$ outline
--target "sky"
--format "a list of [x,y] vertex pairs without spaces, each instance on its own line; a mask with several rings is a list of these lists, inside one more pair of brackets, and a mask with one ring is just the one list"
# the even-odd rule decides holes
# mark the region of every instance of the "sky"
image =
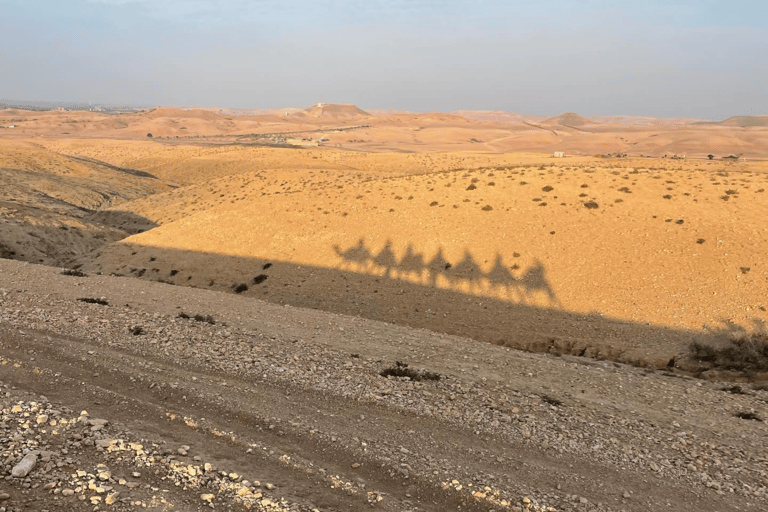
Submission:
[[585,116],[620,115],[722,119],[732,115],[768,115],[768,2],[764,0],[507,0],[280,0],[0,0],[0,99],[63,102],[247,108],[307,107],[316,103],[353,103],[362,108],[422,111],[450,111],[460,109],[500,110],[530,115],[555,115],[573,111]]

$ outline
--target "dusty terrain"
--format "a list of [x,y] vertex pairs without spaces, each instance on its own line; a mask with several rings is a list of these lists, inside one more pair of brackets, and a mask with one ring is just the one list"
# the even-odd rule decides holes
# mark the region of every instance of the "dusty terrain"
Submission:
[[[309,109],[243,114],[165,108],[137,114],[0,111],[0,146],[0,502],[6,511],[123,509],[386,510],[765,510],[768,495],[766,368],[747,362],[736,370],[693,357],[691,346],[737,348],[766,331],[768,169],[765,119],[737,117],[720,124],[622,117],[587,119],[575,114],[536,119],[496,111],[425,114],[365,111],[346,105],[319,105]],[[39,461],[28,477],[12,477],[11,470],[31,451]],[[80,269],[86,276],[62,275],[62,268]]]

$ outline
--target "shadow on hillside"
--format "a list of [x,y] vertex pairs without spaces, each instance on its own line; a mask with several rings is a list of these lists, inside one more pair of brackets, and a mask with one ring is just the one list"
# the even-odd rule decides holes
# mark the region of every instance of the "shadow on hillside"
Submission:
[[[340,252],[346,253],[345,265],[377,265],[382,275],[347,269],[302,265],[284,261],[203,253],[123,243],[113,245],[95,265],[85,269],[180,285],[229,292],[282,305],[291,305],[425,329],[534,352],[575,355],[659,368],[674,366],[692,343],[721,343],[726,339],[727,329],[696,332],[611,319],[598,313],[582,314],[565,311],[553,305],[545,306],[502,298],[468,293],[455,287],[441,288],[430,283],[430,263],[412,249],[399,259],[385,250],[367,255],[363,244]],[[522,273],[541,277],[542,283],[530,277],[528,284],[517,285],[506,273],[488,271],[475,281],[490,285],[495,281],[524,293],[527,286],[537,294],[550,287],[542,264],[538,263]],[[421,272],[422,282],[407,281],[398,276]],[[449,278],[435,268],[435,281]],[[443,270],[448,272],[447,262],[441,263]]]
[[154,228],[158,225],[145,218],[129,212],[91,210],[62,202],[63,207],[56,209],[46,209],[17,202],[0,200],[0,258],[59,267],[72,267],[89,255],[103,247],[132,235]]
[[532,266],[521,272],[519,265],[515,264],[510,266],[505,263],[502,254],[496,253],[492,268],[484,272],[474,256],[467,248],[460,260],[454,263],[448,261],[440,248],[431,257],[415,250],[412,244],[408,244],[405,253],[398,259],[392,248],[393,242],[389,239],[382,248],[375,254],[367,247],[364,239],[360,238],[356,244],[343,250],[336,244],[332,248],[341,260],[340,268],[376,275],[383,273],[388,278],[436,287],[467,291],[472,294],[488,295],[515,303],[530,304],[542,303],[548,307],[561,308],[562,306],[547,277],[544,265],[537,259]]

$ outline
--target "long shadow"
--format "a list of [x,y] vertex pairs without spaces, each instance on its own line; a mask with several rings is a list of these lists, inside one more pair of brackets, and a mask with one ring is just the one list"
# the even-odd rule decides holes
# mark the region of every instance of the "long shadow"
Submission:
[[[96,263],[83,269],[181,285],[226,291],[274,303],[355,316],[470,338],[475,340],[529,351],[584,356],[660,368],[669,367],[693,342],[712,343],[724,341],[725,330],[697,332],[606,318],[599,313],[581,314],[561,310],[557,305],[542,306],[505,296],[474,295],[456,287],[439,287],[450,281],[445,274],[453,269],[440,250],[422,267],[418,267],[419,255],[412,249],[399,261],[390,259],[391,243],[370,259],[391,264],[389,268],[379,268],[378,273],[342,268],[330,268],[283,261],[195,252],[126,243],[113,244],[107,250],[110,256],[102,261],[120,262],[109,266]],[[491,284],[522,293],[528,288],[539,294],[543,301],[552,294],[543,265],[539,261],[516,278],[512,272],[507,273],[499,256],[493,269],[474,280],[476,286]],[[391,277],[396,273],[405,277],[407,270],[413,275],[421,272],[421,282]],[[358,255],[365,254],[364,244],[359,244],[353,252]],[[515,289],[510,284],[520,280],[523,286]],[[337,248],[337,254],[345,253],[345,249]]]
[[157,226],[153,221],[130,212],[90,210],[55,201],[57,208],[53,209],[25,204],[18,202],[0,200],[0,258],[61,267],[71,267],[78,264],[88,255],[111,243],[116,242],[134,234],[149,230]]
[[441,246],[427,263],[425,254],[416,251],[410,242],[403,256],[398,260],[392,248],[393,242],[389,239],[375,257],[372,250],[367,247],[364,239],[360,238],[355,245],[343,250],[337,245],[333,245],[333,250],[340,259],[339,268],[374,274],[383,273],[386,278],[409,280],[421,283],[426,272],[428,278],[427,284],[432,287],[439,287],[438,280],[446,287],[466,291],[472,294],[490,295],[518,303],[534,303],[544,301],[545,305],[559,309],[562,305],[546,275],[546,269],[539,260],[517,277],[512,271],[520,267],[506,265],[501,254],[496,254],[493,267],[487,272],[483,271],[470,250],[466,249],[461,259],[455,265],[446,260]]
[[154,175],[147,172],[135,169],[116,166],[103,161],[88,157],[73,155],[65,155],[69,158],[82,162],[91,164],[108,169],[138,177],[154,179],[159,179]]

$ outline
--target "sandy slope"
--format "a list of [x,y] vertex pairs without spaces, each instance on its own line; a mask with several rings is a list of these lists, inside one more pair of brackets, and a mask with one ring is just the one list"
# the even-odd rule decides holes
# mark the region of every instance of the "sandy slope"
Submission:
[[[563,116],[549,123],[437,114],[364,115],[353,108],[332,106],[285,118],[163,108],[127,116],[80,113],[0,112],[0,140],[0,425],[2,478],[31,449],[41,448],[41,463],[28,479],[0,479],[0,504],[10,510],[42,510],[56,503],[70,510],[89,510],[109,498],[115,510],[151,509],[206,510],[208,501],[235,510],[423,510],[764,510],[766,497],[765,392],[758,383],[766,374],[722,374],[689,358],[690,343],[724,344],[767,329],[768,169],[765,163],[766,127],[671,123],[622,124]],[[267,147],[280,130],[331,139],[324,147]],[[384,378],[379,373],[399,362],[440,375],[439,381]],[[7,260],[81,266],[91,277],[62,276],[58,269]],[[550,151],[583,154],[627,152],[635,158],[551,157]],[[177,317],[180,312],[215,316],[216,325]],[[636,157],[686,153],[704,158],[683,160]],[[751,157],[733,164],[718,157],[739,152]],[[716,382],[722,377],[743,381],[740,389]],[[90,422],[97,415],[110,421],[104,428]],[[105,306],[76,300],[104,298]],[[714,381],[693,381],[693,372]],[[98,493],[97,480],[112,489]]]
[[[586,346],[593,355],[661,365],[684,353],[694,333],[762,329],[768,317],[762,292],[768,280],[763,258],[768,238],[763,219],[768,178],[758,164],[629,160],[608,164],[603,159],[555,160],[538,157],[543,165],[525,164],[526,157],[497,159],[491,168],[477,168],[482,156],[457,154],[404,155],[398,154],[371,155],[318,153],[310,168],[243,170],[252,150],[206,150],[190,161],[180,149],[178,162],[194,175],[193,163],[210,169],[220,156],[233,174],[119,206],[162,226],[106,248],[85,268],[226,291],[240,284],[251,285],[244,295],[429,328],[523,348],[540,349],[545,337],[566,352],[581,353]],[[688,336],[656,337],[644,332],[645,325],[663,326]],[[252,283],[264,264],[274,263],[264,283]],[[588,332],[596,318],[619,322]],[[531,321],[531,310],[548,316],[547,326]],[[489,301],[479,312],[468,305],[482,303],[484,297]],[[440,307],[445,314],[428,313]]]
[[[68,277],[53,268],[0,260],[0,433],[6,441],[0,466],[4,476],[32,448],[39,447],[42,458],[27,479],[8,478],[0,486],[2,505],[20,511],[44,510],[56,503],[67,510],[90,510],[110,497],[114,503],[108,510],[209,510],[209,500],[218,509],[269,511],[499,511],[642,511],[664,509],[711,512],[764,510],[768,499],[766,423],[736,416],[767,417],[768,392],[748,386],[725,389],[722,384],[583,358],[527,354],[462,338],[353,317],[266,303],[236,295],[107,276]],[[398,360],[412,370],[439,373],[439,381],[381,377]],[[212,315],[215,325],[177,317],[181,313]],[[109,305],[85,304],[76,298],[103,297]]]

